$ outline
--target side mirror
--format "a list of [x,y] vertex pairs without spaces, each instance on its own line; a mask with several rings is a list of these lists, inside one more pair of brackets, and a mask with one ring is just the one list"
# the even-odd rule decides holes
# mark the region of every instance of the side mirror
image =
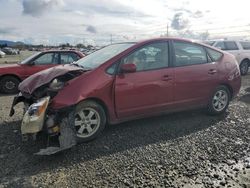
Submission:
[[131,73],[136,72],[137,67],[136,66],[135,64],[131,63],[127,64],[122,64],[120,71],[122,73]]

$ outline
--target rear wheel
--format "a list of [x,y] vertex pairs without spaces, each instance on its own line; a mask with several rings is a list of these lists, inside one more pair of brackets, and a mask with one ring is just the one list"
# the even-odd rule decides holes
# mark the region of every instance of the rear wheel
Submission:
[[219,86],[215,91],[212,96],[209,102],[208,109],[209,114],[214,115],[216,115],[221,114],[225,112],[229,104],[230,98],[230,93],[227,87],[225,86]]
[[18,86],[20,82],[16,77],[12,76],[7,76],[3,77],[0,81],[0,88],[1,92],[8,94],[13,94],[18,92]]
[[246,75],[248,72],[249,67],[249,63],[248,60],[243,60],[240,65],[240,69],[241,75]]
[[75,115],[74,124],[76,132],[76,135],[78,142],[84,142],[89,141],[96,138],[102,131],[104,129],[106,122],[106,115],[104,110],[101,105],[93,101],[85,101],[83,102],[78,104],[76,108]]

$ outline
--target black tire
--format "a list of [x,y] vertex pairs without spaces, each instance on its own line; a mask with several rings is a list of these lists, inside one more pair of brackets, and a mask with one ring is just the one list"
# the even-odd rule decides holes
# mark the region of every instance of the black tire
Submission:
[[20,82],[21,81],[17,78],[13,76],[4,76],[0,81],[0,91],[6,94],[14,94],[18,92],[18,86]]
[[[208,105],[208,109],[207,109],[209,114],[212,115],[218,115],[223,113],[227,110],[231,96],[229,89],[225,86],[221,85],[222,86],[218,86],[215,90],[209,101]],[[221,97],[218,97],[220,92],[224,95],[223,96],[225,95],[226,98],[225,101],[222,99],[222,95]],[[221,99],[218,100],[221,102],[216,103],[216,99],[217,97]],[[220,106],[221,104],[221,108],[219,108]]]
[[240,71],[242,76],[243,74],[243,76],[247,74],[248,73],[249,65],[249,61],[247,60],[243,60],[240,65]]
[[[77,141],[78,143],[87,142],[94,139],[102,132],[105,127],[106,123],[106,114],[102,106],[95,102],[90,100],[88,101],[84,101],[78,104],[75,109],[75,113],[74,118],[75,116],[74,123]],[[79,114],[79,113],[83,112],[84,113],[85,121],[83,121]],[[90,128],[94,130],[93,131],[90,135],[88,128],[86,127],[92,127]],[[91,123],[95,121],[99,122],[96,125]],[[85,127],[84,131],[80,131],[81,127]],[[90,117],[89,118],[90,112],[95,113]],[[82,122],[81,126],[78,122]],[[79,131],[83,133],[81,135]],[[89,115],[88,113],[89,110]]]

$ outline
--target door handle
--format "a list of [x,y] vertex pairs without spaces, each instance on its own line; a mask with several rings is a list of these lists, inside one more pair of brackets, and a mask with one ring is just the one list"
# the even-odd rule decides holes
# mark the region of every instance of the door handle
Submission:
[[210,69],[208,72],[208,74],[213,74],[217,73],[217,70],[213,69]]
[[164,81],[168,81],[172,80],[172,77],[168,76],[170,75],[165,75],[163,76],[162,77],[163,82]]

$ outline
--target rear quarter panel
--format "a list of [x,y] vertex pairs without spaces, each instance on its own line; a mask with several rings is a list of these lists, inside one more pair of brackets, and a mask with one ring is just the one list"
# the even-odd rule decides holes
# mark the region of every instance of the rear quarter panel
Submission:
[[236,59],[232,54],[226,53],[224,51],[224,56],[222,60],[218,63],[219,78],[220,84],[228,85],[232,91],[233,97],[238,94],[239,90],[241,86],[241,78],[240,73],[239,66]]

